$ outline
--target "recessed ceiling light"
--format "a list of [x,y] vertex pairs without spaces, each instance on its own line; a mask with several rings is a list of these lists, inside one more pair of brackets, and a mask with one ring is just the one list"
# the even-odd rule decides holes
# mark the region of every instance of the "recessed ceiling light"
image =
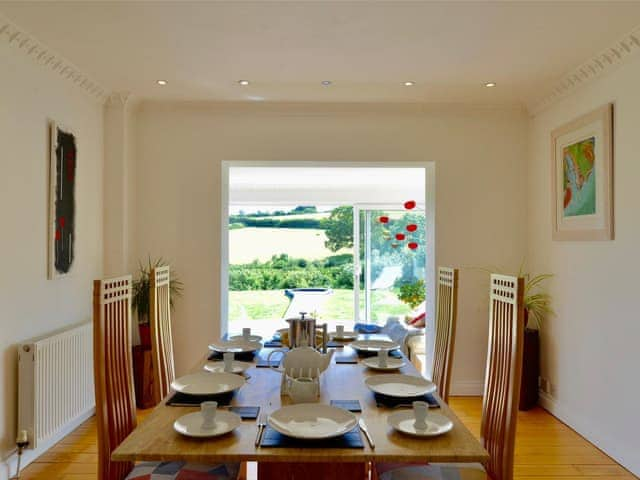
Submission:
[[324,86],[329,86],[333,83],[331,82],[333,81],[325,80],[320,83]]
[[415,82],[411,81],[405,81],[404,84],[404,86],[414,86],[415,84]]
[[168,82],[165,80],[157,80],[157,84],[163,86],[167,85]]
[[238,83],[243,86],[246,86],[250,84],[251,83],[247,80],[239,80]]
[[490,87],[495,87],[496,85],[496,83],[494,82],[487,82],[489,83],[485,83],[485,87],[492,88]]

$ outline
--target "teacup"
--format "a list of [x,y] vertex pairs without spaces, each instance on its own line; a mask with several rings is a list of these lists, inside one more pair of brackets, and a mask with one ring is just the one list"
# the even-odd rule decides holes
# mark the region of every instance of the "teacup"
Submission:
[[387,361],[388,357],[388,351],[384,349],[380,349],[377,354],[378,364],[378,366],[382,368],[386,368],[388,365]]
[[413,426],[417,430],[426,430],[428,427],[426,421],[428,414],[428,410],[429,406],[427,402],[421,401],[415,401],[412,403],[415,419]]
[[289,396],[294,403],[305,403],[314,402],[317,400],[318,388],[316,380],[309,377],[300,377],[291,379],[289,389]]
[[243,328],[242,331],[243,340],[248,341],[250,340],[251,332],[251,328]]
[[215,418],[218,404],[216,401],[206,401],[201,403],[201,412],[203,419],[202,428],[208,430],[213,429],[216,424]]
[[231,373],[233,372],[233,365],[235,356],[235,352],[225,352],[223,354],[224,368],[224,372]]

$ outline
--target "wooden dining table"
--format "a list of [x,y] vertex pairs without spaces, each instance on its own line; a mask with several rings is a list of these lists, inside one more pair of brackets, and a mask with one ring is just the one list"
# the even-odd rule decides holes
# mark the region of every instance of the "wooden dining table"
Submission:
[[[257,420],[243,420],[241,425],[231,433],[210,439],[197,439],[184,436],[174,430],[173,423],[181,416],[199,409],[195,407],[167,406],[165,398],[112,454],[113,461],[182,461],[198,463],[241,462],[258,461],[259,478],[276,478],[270,468],[285,463],[304,465],[323,463],[343,472],[371,462],[415,463],[428,462],[485,463],[488,459],[488,453],[448,406],[435,394],[441,407],[435,410],[449,418],[453,423],[452,431],[440,436],[425,438],[412,437],[395,431],[387,422],[389,415],[399,409],[378,407],[374,395],[365,384],[365,378],[381,373],[368,369],[359,359],[357,364],[336,364],[334,358],[330,366],[321,376],[319,402],[329,404],[331,400],[359,400],[363,411],[355,415],[363,418],[375,443],[373,450],[364,439],[364,448],[255,447]],[[259,406],[262,412],[270,413],[291,402],[289,398],[280,394],[281,374],[273,369],[253,366],[246,371],[248,378],[246,384],[237,391],[229,405],[236,406]],[[417,376],[420,372],[407,360],[400,373]],[[336,355],[348,355],[354,351],[347,345],[342,348],[335,349]],[[265,358],[272,349],[264,348],[259,354]],[[203,370],[204,359],[193,371]],[[350,474],[348,478],[358,478]],[[301,475],[306,480],[310,477]]]

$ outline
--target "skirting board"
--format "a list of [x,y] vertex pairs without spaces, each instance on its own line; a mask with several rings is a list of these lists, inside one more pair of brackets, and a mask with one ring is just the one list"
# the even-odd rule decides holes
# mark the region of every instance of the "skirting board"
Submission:
[[541,391],[539,391],[539,405],[580,434],[635,475],[640,476],[640,458],[638,455],[637,446],[629,445],[621,443],[616,439],[593,424],[591,419],[582,416],[566,405],[564,405],[556,399]]
[[[78,427],[84,422],[95,414],[95,408],[91,408],[66,426],[56,435],[50,439],[36,450],[30,449],[24,450],[21,463],[21,471],[29,464],[34,461],[48,450]],[[16,473],[18,454],[14,453],[0,463],[0,480],[9,480]]]
[[483,396],[484,384],[482,381],[453,381],[451,385],[450,392],[450,396]]

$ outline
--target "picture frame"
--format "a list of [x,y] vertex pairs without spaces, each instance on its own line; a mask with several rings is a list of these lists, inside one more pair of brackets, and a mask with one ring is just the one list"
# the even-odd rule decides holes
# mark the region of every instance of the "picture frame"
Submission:
[[553,130],[551,134],[551,172],[552,240],[557,241],[605,241],[614,239],[613,210],[613,104],[610,103],[585,114],[566,124]]
[[50,121],[49,126],[49,203],[48,226],[48,279],[54,279],[69,275],[74,265],[75,256],[76,212],[77,142],[76,136],[70,129],[60,126],[56,121]]

